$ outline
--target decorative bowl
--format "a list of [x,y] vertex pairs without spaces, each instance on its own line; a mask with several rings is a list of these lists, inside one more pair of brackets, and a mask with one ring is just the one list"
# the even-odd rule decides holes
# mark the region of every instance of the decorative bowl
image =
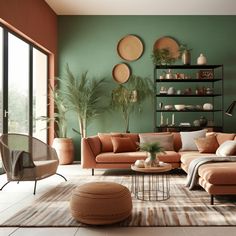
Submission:
[[174,106],[173,108],[173,105],[165,105],[164,108],[166,110],[173,110]]
[[178,105],[174,105],[175,109],[178,110],[184,110],[185,109],[185,105],[181,104],[176,104]]

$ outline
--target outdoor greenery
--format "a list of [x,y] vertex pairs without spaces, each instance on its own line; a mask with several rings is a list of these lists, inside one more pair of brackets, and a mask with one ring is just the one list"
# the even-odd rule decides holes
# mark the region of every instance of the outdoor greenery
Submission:
[[111,105],[111,109],[119,110],[122,114],[123,119],[125,124],[125,132],[129,132],[129,125],[130,117],[131,113],[135,111],[135,110],[140,112],[141,110],[141,105],[143,101],[147,98],[152,98],[153,94],[153,85],[152,81],[148,78],[141,78],[143,77],[133,75],[129,79],[127,83],[118,85],[112,92]]

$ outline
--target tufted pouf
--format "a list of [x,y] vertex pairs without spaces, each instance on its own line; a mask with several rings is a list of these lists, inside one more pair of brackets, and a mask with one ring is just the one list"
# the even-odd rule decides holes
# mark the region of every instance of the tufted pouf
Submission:
[[125,219],[131,214],[132,207],[132,203],[130,191],[124,186],[120,184],[109,182],[93,182],[91,183],[87,183],[77,187],[73,192],[71,197],[70,204],[71,213],[74,218],[78,221],[83,223],[95,225],[100,225],[116,223]]

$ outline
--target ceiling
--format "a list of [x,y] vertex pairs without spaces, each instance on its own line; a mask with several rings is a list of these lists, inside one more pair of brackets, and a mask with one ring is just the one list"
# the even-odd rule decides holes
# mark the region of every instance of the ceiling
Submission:
[[45,0],[52,9],[59,15],[236,15],[236,0]]

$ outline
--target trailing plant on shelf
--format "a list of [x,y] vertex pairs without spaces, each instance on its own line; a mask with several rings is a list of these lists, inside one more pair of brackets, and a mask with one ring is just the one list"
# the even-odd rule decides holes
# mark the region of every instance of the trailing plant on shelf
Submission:
[[87,129],[88,125],[91,121],[93,119],[105,111],[105,107],[102,104],[101,100],[104,95],[104,91],[103,86],[105,82],[105,78],[99,79],[97,80],[88,78],[87,72],[81,74],[78,78],[74,76],[67,63],[66,68],[66,80],[60,80],[63,87],[63,93],[68,103],[68,108],[76,113],[79,125],[79,130],[73,129],[76,132],[80,134],[82,138],[86,137]]
[[157,49],[153,50],[152,56],[153,64],[156,65],[169,65],[173,64],[176,60],[176,59],[172,57],[170,52],[168,48],[164,48],[162,49]]
[[157,156],[158,153],[165,153],[165,151],[163,147],[161,146],[159,142],[146,142],[148,143],[143,143],[139,144],[140,149],[141,151],[145,151],[149,154],[145,161],[145,167],[155,167],[159,165],[159,160]]
[[125,132],[129,133],[129,129],[130,115],[136,110],[141,111],[141,105],[144,100],[148,98],[152,98],[153,94],[153,85],[152,81],[148,78],[141,78],[143,77],[132,75],[134,76],[131,76],[126,84],[121,84],[113,90],[111,96],[112,96],[111,101],[111,108],[117,110],[121,111],[122,115],[125,125]]

